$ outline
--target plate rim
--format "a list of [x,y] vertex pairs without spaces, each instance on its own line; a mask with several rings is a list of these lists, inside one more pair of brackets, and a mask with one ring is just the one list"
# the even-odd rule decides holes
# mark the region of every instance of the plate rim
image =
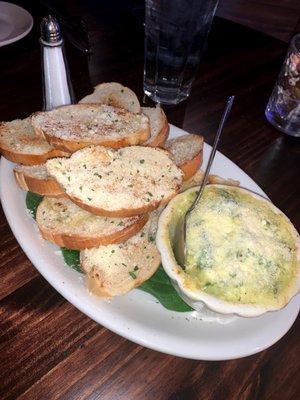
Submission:
[[19,35],[11,37],[10,39],[0,40],[0,47],[3,47],[7,45],[11,44],[20,40],[30,33],[32,29],[34,21],[32,15],[24,8],[16,4],[8,2],[2,1],[0,1],[0,6],[2,2],[3,3],[7,5],[11,8],[18,8],[30,21],[29,27],[21,33]]

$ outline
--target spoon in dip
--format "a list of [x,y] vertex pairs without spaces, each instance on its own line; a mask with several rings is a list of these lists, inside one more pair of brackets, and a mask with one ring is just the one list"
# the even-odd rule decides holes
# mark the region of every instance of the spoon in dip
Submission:
[[217,133],[215,137],[213,145],[208,162],[200,188],[198,193],[193,203],[182,217],[182,218],[179,222],[177,237],[178,238],[175,253],[177,261],[182,268],[185,269],[186,253],[186,239],[187,219],[190,214],[198,204],[200,200],[205,186],[207,182],[209,173],[215,156],[219,140],[223,131],[224,126],[230,113],[235,96],[230,96],[227,101],[218,129]]

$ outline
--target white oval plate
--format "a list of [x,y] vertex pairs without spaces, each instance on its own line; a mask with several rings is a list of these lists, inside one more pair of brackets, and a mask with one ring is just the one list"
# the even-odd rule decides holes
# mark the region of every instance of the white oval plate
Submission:
[[0,1],[0,47],[4,46],[17,41],[21,39],[29,33],[32,28],[33,24],[33,19],[30,13],[21,7],[11,3],[5,2]]
[[[242,357],[256,353],[270,346],[281,338],[290,328],[298,315],[300,304],[300,295],[296,296],[283,310],[266,314],[256,318],[238,318],[234,321],[225,325],[217,322],[205,322],[200,319],[196,312],[180,313],[168,311],[159,304],[152,296],[137,289],[126,295],[107,302],[89,294],[84,284],[84,277],[65,265],[57,247],[48,243],[41,238],[35,223],[26,211],[25,198],[25,193],[18,188],[14,181],[13,170],[14,164],[2,158],[0,176],[1,198],[4,211],[10,226],[21,247],[33,264],[49,283],[72,304],[95,321],[116,333],[143,346],[166,353],[191,359],[212,360],[222,360]],[[265,195],[255,182],[238,167],[221,153],[217,152],[211,172],[226,178],[231,178],[239,180],[243,186],[260,194]],[[176,137],[186,132],[171,125],[170,136]],[[204,151],[204,165],[206,165],[211,147],[205,144]]]

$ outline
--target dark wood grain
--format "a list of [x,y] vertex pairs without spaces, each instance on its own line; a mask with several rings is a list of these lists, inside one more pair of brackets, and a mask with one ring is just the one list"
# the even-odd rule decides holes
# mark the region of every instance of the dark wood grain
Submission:
[[297,0],[266,0],[262,1],[258,0],[219,0],[217,11],[217,15],[219,16],[258,30],[284,41],[288,42],[295,31],[300,14],[300,2]]
[[[0,218],[0,269],[1,273],[0,300],[0,398],[4,400],[62,399],[153,400],[204,400],[295,400],[300,398],[300,363],[299,318],[284,338],[267,350],[247,358],[223,362],[193,361],[162,354],[134,344],[112,333],[94,322],[67,302],[39,275],[17,244],[2,212]],[[189,131],[203,134],[207,142],[211,143],[227,96],[233,93],[238,95],[221,146],[221,151],[247,172],[300,229],[300,141],[281,134],[265,121],[264,109],[286,51],[286,45],[277,40],[233,23],[215,19],[207,51],[203,58],[191,95],[187,102],[166,110],[169,120]],[[119,81],[133,88],[142,100],[143,36],[139,10],[128,6],[130,2],[116,1],[112,7],[110,2],[79,1],[66,3],[68,12],[84,17],[89,28],[93,54],[88,58],[67,44],[67,52],[77,99],[88,93],[92,85],[102,81]],[[18,2],[26,5],[36,17],[36,24],[32,33],[20,42],[0,49],[0,83],[2,98],[0,105],[0,120],[23,117],[42,107],[38,30],[39,17],[47,13],[46,9],[34,2]]]

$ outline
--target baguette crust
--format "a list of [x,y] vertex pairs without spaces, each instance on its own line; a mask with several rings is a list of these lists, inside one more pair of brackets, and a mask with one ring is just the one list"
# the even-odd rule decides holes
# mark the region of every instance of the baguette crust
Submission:
[[169,125],[167,121],[166,121],[164,126],[157,136],[154,137],[149,139],[145,145],[152,147],[159,147],[163,148],[167,139],[169,135]]
[[201,152],[195,156],[195,157],[190,160],[187,161],[181,165],[179,165],[180,169],[184,172],[184,175],[183,180],[185,181],[189,180],[192,176],[196,174],[197,170],[198,171],[202,164],[203,158],[203,153],[201,149]]
[[157,107],[141,107],[142,114],[143,113],[149,117],[151,133],[150,138],[143,144],[152,147],[163,147],[168,137],[169,133],[169,126],[166,115],[161,107],[157,106]]
[[79,199],[73,196],[68,196],[70,200],[83,209],[95,215],[101,216],[112,217],[130,217],[144,214],[148,214],[150,212],[155,210],[159,207],[167,204],[176,194],[180,192],[181,184],[176,187],[176,192],[173,193],[168,197],[160,201],[154,201],[146,206],[134,208],[125,208],[111,211],[103,208],[95,207],[89,205],[83,202]]
[[37,194],[44,196],[53,197],[66,197],[66,196],[63,190],[60,186],[57,181],[50,176],[46,177],[42,177],[34,176],[34,174],[30,175],[24,169],[16,167],[18,168],[14,168],[14,172],[15,178],[20,188],[26,191],[30,191]]
[[[88,215],[88,213],[76,207],[68,200],[60,197],[55,199],[45,198],[38,207],[37,211],[36,220],[41,234],[44,239],[53,243],[59,246],[74,250],[82,250],[100,246],[106,246],[112,244],[117,244],[127,240],[141,230],[147,222],[149,217],[147,214],[124,220],[122,228],[118,226],[119,219],[109,219],[106,223],[107,228],[104,227],[96,229],[89,233],[79,225],[76,229],[73,226],[79,213],[82,218],[91,219],[95,222],[108,219],[95,216]],[[62,208],[71,209],[71,213],[66,222],[64,222],[64,226],[55,220],[61,218],[61,213],[54,214],[54,221],[48,219],[52,210],[51,209],[57,202]],[[48,220],[45,221],[45,215]]]
[[105,139],[97,141],[96,140],[90,141],[80,141],[76,142],[69,140],[58,138],[51,136],[44,132],[41,132],[44,136],[50,145],[57,149],[61,150],[65,152],[73,153],[86,147],[93,145],[102,146],[110,148],[117,149],[133,145],[142,144],[149,136],[149,129],[141,129],[138,134],[138,138],[134,135],[129,135],[125,138],[123,138],[116,140],[105,140]]
[[66,153],[66,151],[62,151],[57,149],[53,149],[46,153],[42,154],[31,154],[19,153],[5,149],[1,148],[1,154],[7,159],[12,162],[24,165],[36,165],[44,163],[49,159],[57,157],[62,157],[69,156],[69,153]]
[[150,129],[148,117],[141,114],[135,114],[125,110],[110,106],[91,103],[73,105],[59,107],[51,111],[45,112],[39,112],[34,114],[31,121],[37,135],[44,137],[50,145],[57,149],[73,153],[74,152],[90,145],[99,145],[116,149],[127,146],[140,144],[146,141],[150,135]]
[[65,247],[72,250],[83,250],[92,248],[100,246],[106,246],[112,244],[117,244],[127,240],[141,230],[147,221],[148,217],[147,215],[143,215],[136,223],[124,229],[120,232],[105,236],[97,238],[93,237],[81,237],[80,235],[72,234],[71,235],[60,233],[56,233],[50,230],[43,227],[39,227],[41,235],[44,239],[57,245],[61,247]]
[[170,153],[173,159],[176,164],[184,173],[183,181],[189,180],[198,170],[201,167],[203,159],[203,137],[198,135],[188,134],[174,139],[171,139],[166,142],[165,147]]

